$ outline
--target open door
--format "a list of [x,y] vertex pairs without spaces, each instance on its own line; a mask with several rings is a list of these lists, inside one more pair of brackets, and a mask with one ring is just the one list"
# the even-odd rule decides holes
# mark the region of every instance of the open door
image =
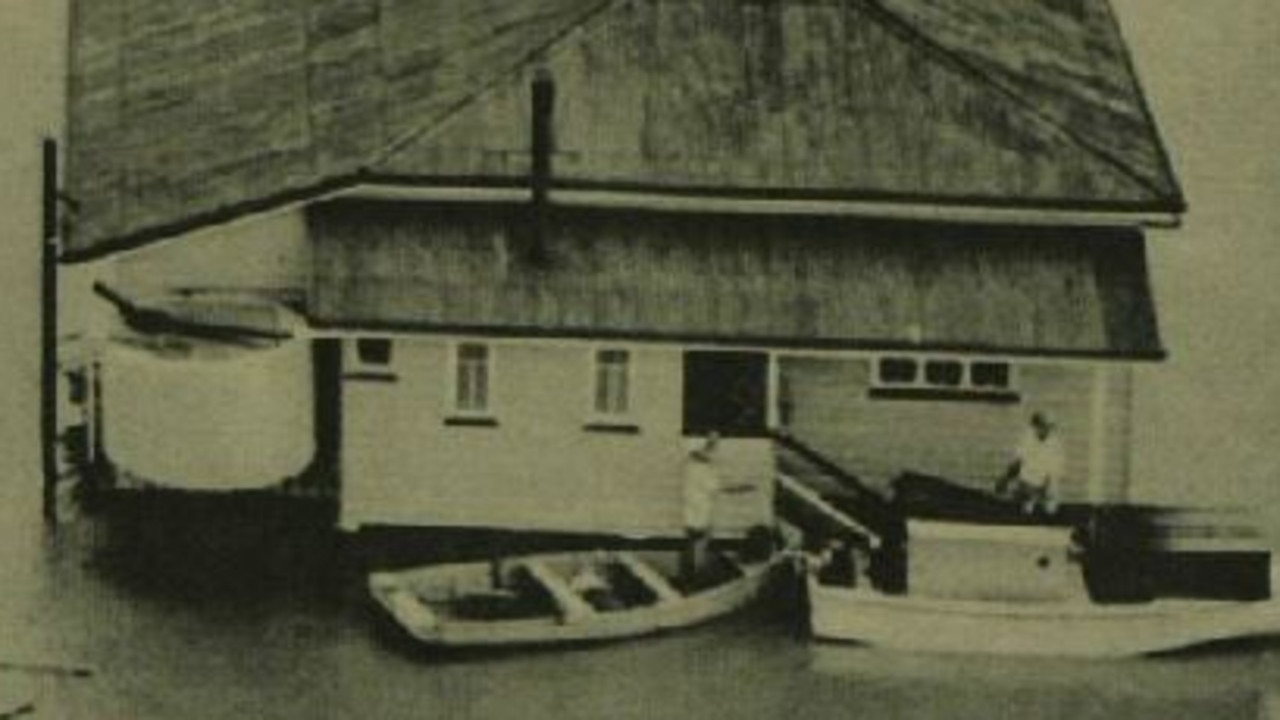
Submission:
[[704,435],[713,431],[724,437],[763,437],[767,430],[768,376],[768,354],[761,352],[692,351],[685,353],[684,372],[684,434],[689,435]]

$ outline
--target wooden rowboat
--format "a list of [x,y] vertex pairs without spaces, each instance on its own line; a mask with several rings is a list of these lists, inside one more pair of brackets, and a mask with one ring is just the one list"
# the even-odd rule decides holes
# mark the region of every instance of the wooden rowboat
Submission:
[[1041,602],[966,600],[887,595],[867,587],[827,586],[811,575],[807,579],[812,634],[818,638],[858,642],[874,646],[911,651],[1090,657],[1121,657],[1175,650],[1217,641],[1280,634],[1280,600],[1237,601],[1162,599],[1134,605],[1098,605],[1085,599]]
[[[374,599],[409,636],[429,646],[452,647],[512,646],[585,642],[635,637],[688,626],[720,617],[745,605],[757,595],[775,561],[743,562],[726,555],[717,556],[712,571],[693,588],[684,589],[675,579],[678,552],[598,552],[537,555],[499,561],[440,565],[369,575],[369,589]],[[575,578],[585,570],[606,582],[584,593]]]

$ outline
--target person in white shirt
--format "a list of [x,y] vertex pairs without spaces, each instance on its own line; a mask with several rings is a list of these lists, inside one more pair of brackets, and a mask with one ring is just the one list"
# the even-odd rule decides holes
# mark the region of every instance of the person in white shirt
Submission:
[[721,488],[721,481],[715,463],[715,454],[718,441],[717,433],[710,433],[700,447],[690,451],[684,469],[683,510],[687,544],[680,574],[687,580],[691,580],[701,572],[706,564],[715,499]]
[[1031,416],[1030,425],[1023,434],[1018,444],[1015,458],[1005,475],[997,485],[997,494],[1021,502],[1024,511],[1029,514],[1041,509],[1050,514],[1056,513],[1058,502],[1057,496],[1065,471],[1065,452],[1055,425],[1049,416],[1042,412],[1036,412]]

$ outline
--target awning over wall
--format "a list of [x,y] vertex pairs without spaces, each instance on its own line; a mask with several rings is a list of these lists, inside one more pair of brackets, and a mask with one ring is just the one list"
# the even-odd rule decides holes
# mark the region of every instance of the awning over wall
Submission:
[[314,455],[312,384],[309,344],[291,341],[271,348],[250,348],[185,340],[156,349],[141,345],[111,344],[102,360],[103,432],[107,456],[115,465],[135,478],[164,486],[195,490],[229,490],[265,488],[300,474]]
[[564,337],[611,337],[811,348],[915,349],[1134,359],[1156,359],[1163,355],[1147,274],[1144,240],[1139,232],[885,223],[858,220],[628,213],[562,209],[553,213],[539,239],[525,208],[337,203],[313,210],[315,281],[307,312],[318,325]]
[[284,299],[252,291],[142,292],[98,282],[93,287],[95,294],[115,306],[126,326],[143,333],[175,333],[187,336],[241,341],[268,339],[280,340],[292,337],[304,324],[299,317],[284,304]]

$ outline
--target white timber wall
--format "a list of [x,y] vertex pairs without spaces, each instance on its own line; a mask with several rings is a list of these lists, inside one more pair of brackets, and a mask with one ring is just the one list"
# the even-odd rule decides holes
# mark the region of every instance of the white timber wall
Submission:
[[[498,343],[491,345],[491,415],[496,427],[451,426],[451,341],[417,337],[395,339],[387,377],[371,379],[355,370],[354,340],[345,342],[343,405],[342,525],[350,530],[365,525],[456,527],[494,527],[527,530],[602,533],[636,536],[673,536],[682,533],[682,473],[688,442],[682,435],[683,357],[680,348],[632,347],[632,421],[639,431],[633,434],[605,433],[585,429],[591,418],[593,351],[591,344]],[[715,523],[718,534],[737,534],[754,524],[771,522],[772,448],[766,440],[725,440],[718,459],[725,479],[757,486],[759,491],[727,496],[717,506]]]

